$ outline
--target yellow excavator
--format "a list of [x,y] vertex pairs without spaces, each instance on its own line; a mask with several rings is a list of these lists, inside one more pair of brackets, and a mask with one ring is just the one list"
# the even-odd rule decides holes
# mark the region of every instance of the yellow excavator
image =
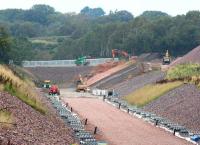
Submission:
[[79,73],[78,81],[77,79],[76,86],[76,91],[79,92],[83,91],[84,92],[88,91],[89,89],[86,82],[86,78],[82,78],[82,77]]
[[171,61],[171,58],[169,54],[168,50],[167,50],[164,57],[163,58],[163,65],[169,65]]

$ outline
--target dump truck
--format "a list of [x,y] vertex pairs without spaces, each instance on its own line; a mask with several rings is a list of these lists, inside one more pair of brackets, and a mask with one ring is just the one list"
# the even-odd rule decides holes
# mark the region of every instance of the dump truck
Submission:
[[171,58],[169,54],[168,50],[167,50],[163,58],[163,65],[169,65],[171,61]]

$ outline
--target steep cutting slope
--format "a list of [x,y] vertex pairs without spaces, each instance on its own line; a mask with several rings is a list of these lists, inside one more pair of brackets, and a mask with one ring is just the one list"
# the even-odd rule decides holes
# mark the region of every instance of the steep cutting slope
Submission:
[[[68,128],[66,126],[62,120],[58,117],[55,111],[48,102],[45,98],[42,97],[43,103],[47,106],[48,106],[49,111],[47,115],[43,115],[24,103],[16,97],[4,92],[0,92],[0,108],[2,108],[9,107],[5,110],[10,111],[12,116],[14,124],[7,128],[2,127],[2,122],[0,125],[0,144],[3,145],[7,145],[7,144],[10,139],[10,144],[15,145],[20,145],[24,144],[28,145],[39,144],[57,145],[70,144],[75,142],[72,135],[72,131]],[[38,94],[38,96],[40,95],[42,94]]]
[[195,132],[200,132],[200,104],[199,106],[200,98],[200,90],[195,87],[197,86],[188,84],[175,89],[162,96],[156,100],[148,104],[143,108],[144,110],[156,113],[156,114],[167,118],[174,122],[178,123],[190,129]]
[[74,87],[76,78],[80,73],[82,76],[87,75],[90,73],[93,68],[94,67],[88,66],[78,66],[76,67],[44,67],[26,68],[29,71],[41,80],[45,80],[48,79],[55,83],[60,84],[58,85],[65,88],[68,87]]
[[103,79],[104,79],[116,73],[117,72],[118,72],[126,68],[131,65],[131,62],[127,62],[124,64],[120,64],[115,67],[112,68],[104,72],[100,73],[97,74],[92,77],[87,81],[87,85],[90,86],[91,86],[100,81]]
[[111,88],[116,84],[118,84],[122,82],[128,80],[126,79],[130,79],[135,76],[139,74],[140,72],[141,71],[137,68],[136,64],[133,64],[129,66],[128,67],[117,72],[112,75],[109,76],[99,81],[92,85],[92,87],[96,87],[102,89],[107,89]]

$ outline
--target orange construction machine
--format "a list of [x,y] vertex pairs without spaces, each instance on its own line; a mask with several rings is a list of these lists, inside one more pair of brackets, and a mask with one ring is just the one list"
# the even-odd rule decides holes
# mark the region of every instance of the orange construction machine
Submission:
[[120,59],[124,59],[122,58],[129,59],[129,54],[126,52],[122,50],[114,49],[112,49],[112,54],[113,60],[116,56],[117,57]]

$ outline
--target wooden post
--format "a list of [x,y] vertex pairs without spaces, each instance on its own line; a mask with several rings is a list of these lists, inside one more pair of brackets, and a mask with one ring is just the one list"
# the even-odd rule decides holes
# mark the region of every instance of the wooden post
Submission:
[[94,134],[98,133],[97,132],[97,125],[94,130]]
[[121,103],[119,103],[119,108],[118,106],[119,110],[121,107]]
[[177,130],[175,129],[174,129],[173,134],[174,136]]
[[158,124],[158,120],[156,120],[155,125],[156,127]]
[[87,123],[88,119],[86,117],[85,122],[84,124],[87,125]]
[[104,102],[106,97],[106,96],[104,94],[103,99]]

